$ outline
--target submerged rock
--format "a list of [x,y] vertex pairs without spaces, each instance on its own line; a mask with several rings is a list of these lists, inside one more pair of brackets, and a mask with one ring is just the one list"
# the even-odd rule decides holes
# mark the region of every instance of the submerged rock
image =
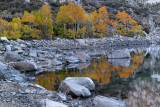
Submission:
[[92,103],[92,107],[126,107],[126,103],[124,101],[116,100],[115,99],[102,96],[99,96],[99,95],[95,97]]
[[29,71],[27,72],[32,71],[36,71],[37,70],[37,66],[36,68],[35,64],[28,62],[17,62],[15,65],[15,69],[22,71]]
[[122,50],[116,50],[109,54],[108,53],[108,58],[111,59],[115,59],[118,58],[116,59],[121,58],[130,58],[130,56],[131,58],[130,53],[128,49],[124,49]]
[[62,91],[64,93],[69,94],[73,96],[82,97],[80,96],[85,97],[89,97],[91,94],[90,90],[94,90],[95,86],[94,82],[89,78],[87,77],[68,77],[63,81],[61,83],[59,89],[59,91]]
[[20,61],[21,60],[21,56],[15,52],[7,52],[5,55],[5,60],[8,61]]

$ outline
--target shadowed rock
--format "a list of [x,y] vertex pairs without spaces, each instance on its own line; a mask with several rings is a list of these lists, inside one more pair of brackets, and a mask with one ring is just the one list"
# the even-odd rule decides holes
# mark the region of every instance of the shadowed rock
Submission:
[[29,71],[27,72],[32,71],[36,71],[37,69],[35,65],[29,62],[17,62],[15,65],[15,69],[22,71]]

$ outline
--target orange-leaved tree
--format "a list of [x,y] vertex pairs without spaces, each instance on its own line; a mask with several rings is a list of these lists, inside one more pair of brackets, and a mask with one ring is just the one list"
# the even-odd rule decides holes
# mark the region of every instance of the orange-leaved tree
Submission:
[[118,21],[114,21],[112,24],[114,28],[113,33],[120,33],[118,34],[123,35],[130,36],[131,34],[135,34],[134,35],[142,32],[140,24],[139,26],[138,24],[135,20],[131,18],[131,16],[124,11],[121,12],[119,11],[116,16],[117,20]]
[[95,29],[94,29],[99,35],[100,36],[107,36],[108,34],[108,26],[110,19],[109,21],[109,17],[108,12],[105,7],[103,7],[99,9],[97,13],[97,11],[92,12],[92,18],[93,24]]

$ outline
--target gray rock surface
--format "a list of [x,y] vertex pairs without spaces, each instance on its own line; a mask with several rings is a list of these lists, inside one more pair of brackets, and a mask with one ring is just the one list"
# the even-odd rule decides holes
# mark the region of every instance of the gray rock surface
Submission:
[[90,56],[83,52],[80,52],[76,54],[78,55],[74,56],[79,60],[81,61],[79,62],[85,62],[89,60],[90,60]]
[[68,55],[65,59],[67,62],[72,63],[77,63],[81,61],[77,58],[73,56],[69,56],[68,58]]
[[102,96],[97,96],[93,99],[92,106],[93,107],[126,107],[126,103],[123,101],[115,100],[115,99]]
[[20,61],[22,59],[20,55],[15,52],[6,52],[5,55],[5,60],[9,62],[12,61]]
[[30,50],[29,56],[32,57],[37,57],[37,50]]
[[68,107],[68,106],[62,103],[61,103],[47,99],[43,99],[41,102],[41,107]]
[[11,50],[11,46],[9,45],[6,46],[6,51],[10,52]]
[[63,63],[55,59],[53,61],[53,65],[55,66],[59,65],[63,65],[61,64]]
[[118,50],[112,51],[109,55],[108,53],[107,58],[112,59],[125,58],[130,58],[130,56],[131,58],[130,53],[128,49],[123,49],[125,50]]

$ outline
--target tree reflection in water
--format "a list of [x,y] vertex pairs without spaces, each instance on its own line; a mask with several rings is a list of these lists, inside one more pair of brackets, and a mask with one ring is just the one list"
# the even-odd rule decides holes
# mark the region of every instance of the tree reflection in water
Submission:
[[[65,79],[67,77],[79,77],[81,76],[88,77],[92,78],[95,82],[104,84],[106,85],[110,83],[112,77],[113,80],[115,76],[117,79],[116,75],[118,74],[120,79],[121,78],[129,78],[134,72],[134,70],[138,68],[140,64],[144,63],[143,62],[143,58],[142,54],[138,54],[140,55],[135,55],[131,57],[130,66],[128,67],[124,67],[117,65],[111,65],[103,56],[103,60],[101,61],[93,61],[90,65],[85,68],[81,70],[75,69],[77,68],[67,69],[64,68],[61,70],[54,71],[52,72],[42,74],[45,76],[39,76],[35,77],[39,80],[36,82],[34,82],[34,84],[38,84],[44,87],[49,90],[56,90],[61,81]],[[121,60],[120,58],[119,60]]]

